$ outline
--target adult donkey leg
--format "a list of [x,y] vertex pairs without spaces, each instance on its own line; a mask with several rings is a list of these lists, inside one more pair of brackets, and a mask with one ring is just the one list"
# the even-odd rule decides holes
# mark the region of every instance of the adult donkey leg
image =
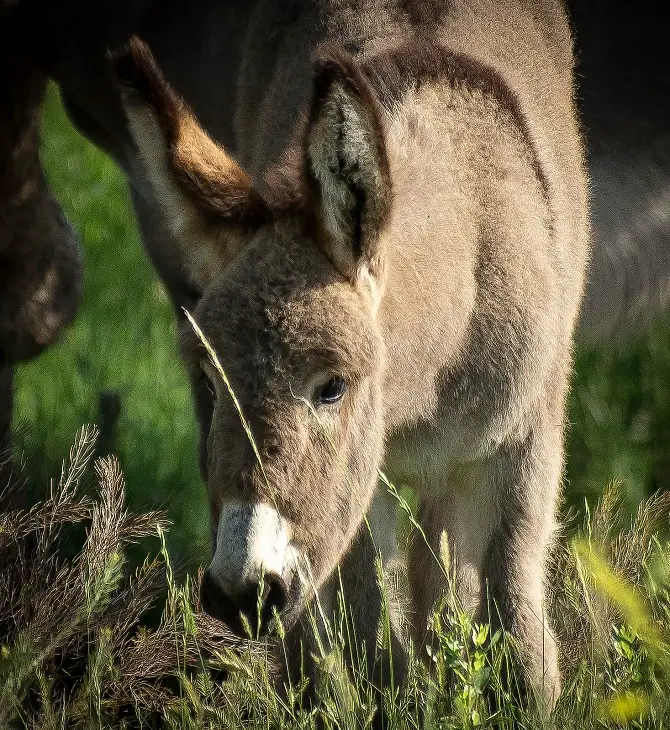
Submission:
[[75,314],[79,300],[80,290],[81,261],[77,239],[49,190],[39,159],[39,110],[46,81],[42,74],[25,58],[0,53],[0,86],[3,90],[0,106],[0,353],[2,365],[32,358],[53,341]]
[[[0,51],[0,87],[3,91],[0,100],[0,442],[4,450],[8,450],[12,408],[12,368],[15,363],[34,357],[53,340],[74,315],[79,301],[81,265],[76,237],[49,191],[39,160],[39,123],[38,114],[46,79],[27,59],[15,54]],[[9,471],[9,463],[4,463],[0,470]]]

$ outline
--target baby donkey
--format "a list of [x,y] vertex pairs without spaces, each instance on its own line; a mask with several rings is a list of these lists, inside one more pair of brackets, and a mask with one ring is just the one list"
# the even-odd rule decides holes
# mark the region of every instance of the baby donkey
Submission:
[[[555,509],[562,471],[564,408],[571,367],[572,339],[588,254],[587,187],[573,97],[571,38],[562,6],[549,0],[453,0],[437,12],[438,3],[382,3],[378,12],[354,18],[341,3],[297,3],[289,25],[277,24],[273,43],[247,42],[238,91],[238,156],[249,172],[205,133],[184,101],[168,86],[146,46],[136,39],[116,64],[140,171],[135,176],[168,223],[163,246],[198,302],[191,312],[222,365],[238,404],[189,324],[182,328],[182,353],[192,378],[202,432],[202,460],[212,517],[215,553],[202,583],[203,606],[239,632],[243,614],[256,630],[267,631],[278,611],[297,662],[312,633],[304,613],[317,592],[326,613],[334,607],[335,588],[343,584],[357,636],[367,642],[371,671],[381,663],[374,650],[380,598],[375,572],[376,547],[392,549],[394,513],[377,471],[416,490],[423,536],[413,540],[408,556],[414,640],[426,641],[427,619],[447,582],[435,557],[446,534],[459,598],[475,616],[499,623],[515,637],[525,683],[551,707],[561,689],[555,642],[545,617],[545,563],[555,524]],[[239,417],[238,405],[254,438],[252,444]],[[329,13],[328,22],[315,21],[314,13]]]

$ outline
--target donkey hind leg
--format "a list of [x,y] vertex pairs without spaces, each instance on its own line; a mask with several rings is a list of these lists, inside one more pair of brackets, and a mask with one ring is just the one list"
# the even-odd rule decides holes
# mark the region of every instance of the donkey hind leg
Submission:
[[[343,634],[345,642],[344,660],[347,668],[358,676],[363,673],[375,689],[402,685],[407,667],[407,655],[403,640],[403,625],[401,599],[391,585],[389,573],[396,567],[400,559],[395,540],[395,504],[381,486],[369,511],[367,523],[362,524],[349,551],[339,567],[319,591],[319,598],[310,608],[312,619],[306,614],[287,636],[286,649],[289,664],[288,673],[293,682],[307,675],[312,686],[306,699],[309,703],[315,699],[315,685],[319,683],[318,658],[322,652],[327,655],[338,642],[338,634]],[[375,722],[375,727],[385,727],[383,713],[378,710]],[[340,594],[346,613],[345,622],[338,608]],[[381,560],[383,575],[379,575],[379,556]],[[377,695],[375,701],[379,709],[381,698]],[[311,656],[317,657],[316,663],[310,660]]]
[[501,625],[515,639],[522,671],[522,690],[534,692],[544,709],[551,711],[560,693],[560,678],[555,640],[547,621],[545,606],[546,562],[555,527],[555,515],[562,465],[562,419],[547,413],[538,419],[525,438],[509,441],[489,460],[488,481],[496,496],[501,520],[490,542],[484,568],[484,577],[488,592],[491,623]]

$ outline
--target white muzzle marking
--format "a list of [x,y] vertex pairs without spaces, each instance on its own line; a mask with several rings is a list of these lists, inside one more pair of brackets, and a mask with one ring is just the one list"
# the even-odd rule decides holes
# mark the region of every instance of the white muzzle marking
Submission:
[[263,573],[274,573],[289,583],[296,566],[295,553],[290,544],[290,537],[286,522],[274,507],[266,503],[239,503],[233,502],[222,505],[218,526],[216,550],[211,565],[211,570],[227,592],[233,593],[253,581],[259,581]]

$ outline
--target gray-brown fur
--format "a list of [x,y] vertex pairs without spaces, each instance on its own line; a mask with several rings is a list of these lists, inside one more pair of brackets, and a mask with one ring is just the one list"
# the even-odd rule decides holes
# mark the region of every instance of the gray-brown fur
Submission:
[[655,0],[644,0],[638,3],[617,2],[602,4],[594,0],[572,0],[569,5],[576,32],[580,105],[583,109],[592,191],[593,255],[578,336],[580,340],[606,344],[624,344],[633,336],[643,335],[650,320],[670,307],[670,127],[667,122],[670,111],[670,47],[666,41],[667,10]]
[[[162,112],[128,94],[127,111],[146,182],[175,236],[163,241],[191,289],[202,293],[192,313],[217,352],[257,442],[264,468],[261,472],[229,396],[193,333],[185,328],[183,349],[200,405],[204,463],[215,530],[222,510],[232,501],[272,504],[279,510],[324,596],[338,562],[345,575],[372,575],[369,551],[364,548],[362,519],[377,490],[377,467],[419,491],[421,520],[434,551],[446,529],[462,599],[474,612],[487,613],[486,591],[493,597],[503,625],[516,636],[529,682],[551,705],[561,688],[554,641],[543,619],[544,563],[552,532],[562,466],[564,403],[570,370],[572,334],[581,296],[588,246],[586,179],[572,97],[571,35],[559,4],[509,0],[502,3],[469,0],[407,12],[407,3],[259,4],[251,18],[243,49],[235,118],[237,163],[223,148],[213,169],[234,170],[226,179],[243,180],[238,161],[273,214],[244,233],[227,217],[203,218],[197,191],[180,188]],[[409,556],[415,638],[424,640],[427,615],[445,582],[418,538]],[[341,405],[313,411],[304,402],[331,372],[350,382]],[[363,624],[358,629],[373,647],[375,586],[368,584],[350,597]],[[306,596],[295,582],[288,586],[287,623],[297,619]],[[138,69],[147,67],[146,53],[134,50]],[[329,60],[315,67],[309,59],[324,52]],[[231,194],[246,195],[247,187],[239,184]],[[207,379],[219,397],[208,396]]]
[[[39,159],[39,108],[46,82],[44,75],[24,56],[1,50],[0,55],[0,221],[0,452],[4,452],[8,443],[12,401],[12,369],[17,362],[33,357],[50,344],[75,314],[80,292],[80,260],[76,237],[50,192]],[[6,478],[0,464],[0,481]],[[3,454],[0,463],[6,461]]]

